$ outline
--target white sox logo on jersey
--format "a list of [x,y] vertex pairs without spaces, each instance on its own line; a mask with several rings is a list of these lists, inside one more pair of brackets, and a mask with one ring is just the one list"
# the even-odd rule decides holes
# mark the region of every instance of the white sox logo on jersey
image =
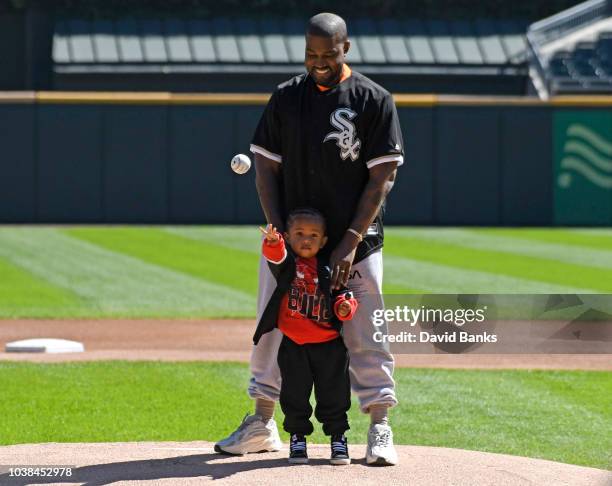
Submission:
[[357,116],[357,113],[348,108],[339,108],[332,113],[330,117],[330,124],[339,130],[336,132],[331,132],[326,135],[323,142],[333,139],[336,139],[336,144],[340,149],[340,156],[344,161],[350,156],[353,162],[359,157],[359,149],[361,145],[361,141],[355,137],[356,128],[354,123],[350,122]]

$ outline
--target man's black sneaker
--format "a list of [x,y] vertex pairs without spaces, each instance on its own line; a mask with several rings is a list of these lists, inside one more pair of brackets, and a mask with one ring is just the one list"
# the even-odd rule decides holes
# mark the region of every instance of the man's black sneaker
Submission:
[[308,464],[307,446],[306,441],[304,435],[298,434],[292,434],[290,441],[290,453],[289,457],[288,462],[294,464]]
[[344,434],[336,434],[331,436],[331,454],[330,463],[333,465],[347,465],[351,462],[349,457],[347,440]]

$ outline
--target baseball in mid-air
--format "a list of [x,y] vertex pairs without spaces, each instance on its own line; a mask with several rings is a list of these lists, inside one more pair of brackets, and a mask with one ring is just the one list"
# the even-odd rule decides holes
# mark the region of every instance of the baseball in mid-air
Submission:
[[251,160],[247,155],[243,154],[237,154],[232,158],[231,163],[231,167],[234,172],[238,174],[244,174],[250,170],[251,166]]

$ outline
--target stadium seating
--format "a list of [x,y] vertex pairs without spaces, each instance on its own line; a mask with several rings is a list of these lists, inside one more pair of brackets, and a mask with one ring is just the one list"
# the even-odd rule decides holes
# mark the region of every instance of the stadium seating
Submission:
[[594,93],[612,93],[612,32],[605,32],[600,34],[595,42],[578,42],[571,51],[561,50],[554,53],[550,59],[547,69],[550,74],[551,82],[550,86],[553,93],[579,93],[587,90]]
[[612,77],[610,71],[612,55],[612,0],[588,0],[530,25],[527,30],[529,69],[532,85],[542,99],[559,94],[612,94]]
[[[267,91],[280,81],[303,71],[305,18],[263,17],[224,17],[194,18],[168,16],[156,18],[136,17],[119,17],[103,20],[88,20],[80,18],[65,18],[57,21],[54,30],[52,55],[55,89],[81,89],[253,91]],[[474,21],[407,18],[348,18],[349,33],[352,43],[347,59],[350,64],[393,90],[416,92],[439,92],[465,94],[523,94],[528,77],[526,63],[526,21],[478,19]]]
[[[53,41],[53,60],[55,64],[131,64],[200,63],[281,64],[302,63],[304,46],[304,19],[280,19],[218,18],[208,20],[185,20],[176,18],[95,20],[69,19],[57,21]],[[517,21],[495,21],[483,19],[472,22],[463,20],[451,21],[442,20],[392,19],[375,20],[362,18],[349,21],[350,33],[354,42],[350,54],[353,64],[410,64],[447,66],[462,65],[467,66],[521,64],[525,61],[525,24]]]

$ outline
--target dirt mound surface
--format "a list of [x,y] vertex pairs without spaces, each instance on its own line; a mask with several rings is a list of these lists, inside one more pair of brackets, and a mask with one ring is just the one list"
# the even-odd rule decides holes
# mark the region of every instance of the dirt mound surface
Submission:
[[497,454],[433,447],[397,446],[401,464],[391,467],[372,467],[365,464],[365,445],[351,445],[349,449],[354,462],[348,466],[331,466],[328,461],[329,445],[309,445],[310,464],[306,465],[289,465],[286,450],[274,453],[252,454],[244,456],[225,456],[214,453],[212,443],[206,442],[141,442],[137,443],[55,443],[7,446],[0,448],[4,464],[41,466],[45,464],[72,466],[71,477],[37,478],[9,477],[5,465],[0,473],[0,485],[48,484],[97,484],[138,485],[143,484],[194,485],[213,480],[218,484],[245,485],[335,485],[341,484],[378,485],[455,485],[503,486],[542,485],[602,486],[612,484],[612,473],[602,470],[535,459]]

